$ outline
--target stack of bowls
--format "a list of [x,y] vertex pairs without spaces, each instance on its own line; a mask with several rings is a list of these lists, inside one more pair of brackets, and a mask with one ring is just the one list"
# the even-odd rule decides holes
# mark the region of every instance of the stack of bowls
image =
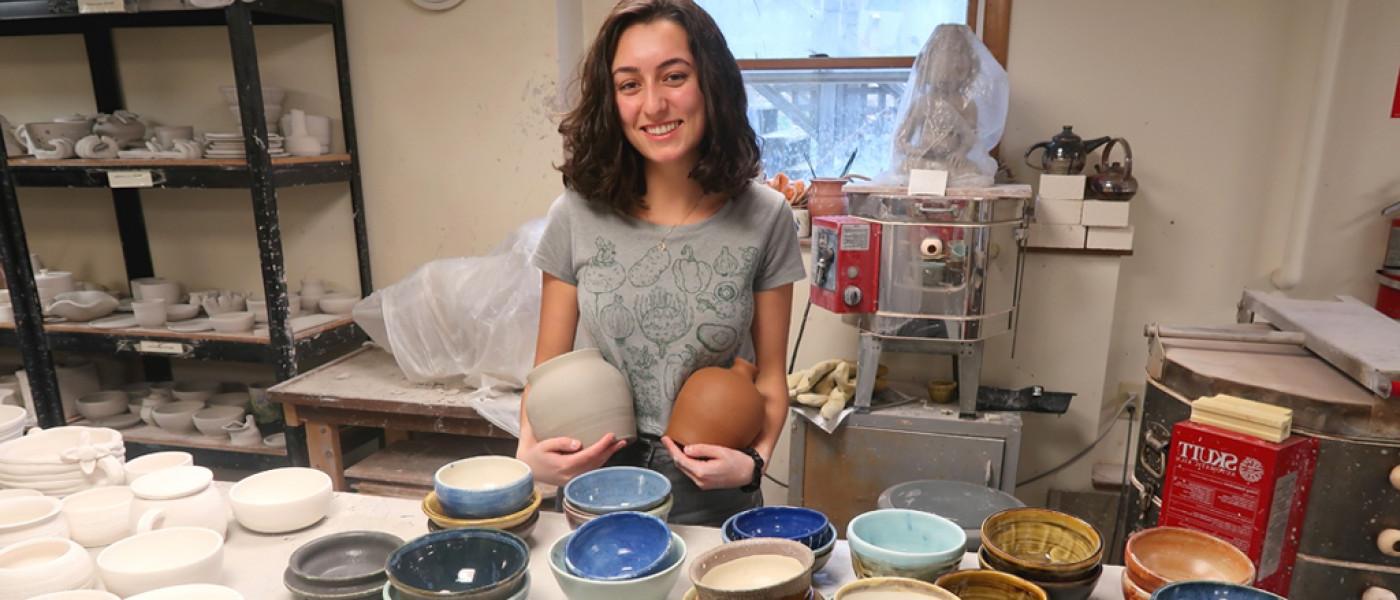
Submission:
[[569,573],[580,578],[598,581],[622,581],[647,577],[660,571],[667,566],[667,558],[673,539],[672,533],[664,522],[652,515],[629,511],[605,514],[584,524],[573,533],[565,548],[565,567]]
[[577,529],[583,524],[605,514],[627,511],[643,512],[665,521],[673,505],[670,481],[664,476],[652,470],[637,467],[619,466],[598,469],[575,477],[563,487],[563,511],[571,528]]
[[528,465],[514,458],[502,456],[479,456],[452,462],[439,469],[434,476],[434,490],[423,499],[422,508],[429,519],[429,530],[438,531],[448,529],[492,529],[506,531],[522,538],[529,536],[538,521],[541,499],[533,484],[533,477]]
[[1084,600],[1088,598],[1102,573],[1103,544],[1101,534],[1089,523],[1065,513],[1041,508],[1016,508],[999,512],[987,518],[981,526],[982,546],[978,554],[982,568],[1010,573],[1033,583],[1043,589],[1051,600]]
[[455,529],[430,533],[410,541],[390,554],[386,569],[388,580],[380,595],[387,600],[451,599],[456,600],[522,600],[528,597],[530,585],[528,573],[529,549],[521,538],[507,532],[488,529]]
[[814,557],[810,548],[790,540],[767,538],[757,538],[723,544],[699,555],[690,563],[688,573],[694,589],[685,597],[701,600],[803,600],[819,597],[812,586]]
[[835,596],[835,600],[877,600],[893,598],[904,600],[959,600],[959,596],[937,585],[911,579],[890,577],[878,577],[856,580],[848,583],[839,588]]
[[0,405],[0,442],[4,442],[19,438],[23,434],[24,428],[27,418],[27,412],[24,408],[8,405]]
[[1125,546],[1122,586],[1126,600],[1145,600],[1150,597],[1155,597],[1154,592],[1174,582],[1201,580],[1248,585],[1254,581],[1255,568],[1249,557],[1233,545],[1205,533],[1178,527],[1159,527],[1140,531],[1130,536]]
[[847,537],[853,568],[858,577],[903,577],[933,583],[941,576],[954,570],[963,558],[966,536],[962,528],[952,521],[927,512],[904,509],[883,509],[860,514],[848,524]]
[[679,577],[687,554],[687,549],[683,539],[672,531],[670,545],[657,570],[649,575],[623,580],[596,580],[576,575],[567,567],[566,552],[569,542],[573,539],[574,533],[566,534],[554,543],[549,552],[550,568],[564,595],[571,600],[660,600],[667,598]]
[[[1286,600],[1285,598],[1269,592],[1242,585],[1218,582],[1200,581],[1171,583],[1151,594],[1151,600]],[[1386,597],[1384,592],[1376,597]]]
[[380,597],[387,582],[386,566],[389,556],[404,543],[402,539],[386,533],[369,531],[350,531],[318,538],[298,548],[292,555],[283,576],[284,586],[297,597],[314,599],[369,600]]
[[1035,584],[1012,574],[989,570],[980,569],[959,571],[945,575],[939,578],[937,585],[961,598],[974,599],[994,598],[1000,600],[1047,600],[1047,593]]
[[820,571],[826,565],[835,546],[837,531],[825,515],[818,511],[806,508],[787,506],[774,506],[750,509],[734,515],[724,522],[721,531],[724,542],[729,542],[755,538],[772,538],[787,539],[799,542],[811,549],[815,556],[814,571]]

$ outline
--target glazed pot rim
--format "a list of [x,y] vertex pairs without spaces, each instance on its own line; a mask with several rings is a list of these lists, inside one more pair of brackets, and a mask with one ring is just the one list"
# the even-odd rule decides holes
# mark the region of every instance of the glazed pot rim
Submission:
[[937,581],[939,586],[948,589],[951,593],[958,594],[950,586],[944,585],[943,581],[955,581],[965,579],[986,579],[999,580],[1033,594],[1040,600],[1047,600],[1049,591],[1041,587],[1039,583],[1027,579],[1016,574],[993,570],[981,569],[964,569],[941,575]]
[[[649,575],[654,573],[669,553],[672,531],[665,521],[654,515],[635,511],[623,511],[599,516],[580,525],[578,529],[570,533],[571,541],[580,540],[580,535],[587,534],[600,535],[593,531],[608,525],[613,521],[630,520],[639,520],[643,527],[654,527],[658,526],[668,534],[665,545],[660,554],[646,564],[641,566],[639,570]],[[627,574],[616,574],[605,577],[590,577],[588,579],[620,581],[635,579],[639,576],[627,576]],[[566,545],[565,552],[565,564],[572,570],[576,569],[574,562],[570,557],[572,548]]]
[[[966,532],[961,526],[949,519],[935,514],[911,509],[891,508],[872,510],[857,516],[848,523],[847,532],[848,544],[853,538],[860,544],[868,545],[892,556],[903,558],[919,558],[938,557],[951,552],[956,548],[959,559],[965,553],[966,541]],[[948,549],[924,552],[914,552],[895,550],[874,543],[857,534],[856,529],[858,525],[868,520],[879,518],[883,514],[895,514],[904,513],[912,515],[917,519],[924,519],[955,530],[960,539],[956,545],[950,545]]]
[[[756,518],[755,515],[764,515],[772,513],[778,514],[783,513],[795,513],[815,515],[821,518],[822,525],[811,531],[802,532],[800,535],[782,536],[781,539],[791,539],[795,541],[823,533],[831,524],[827,516],[819,511],[807,507],[779,505],[763,506],[745,510],[732,516],[732,524],[735,531],[751,538],[760,536],[752,535],[747,531],[743,530],[739,524],[747,518]],[[781,536],[763,536],[767,537],[779,537]]]
[[[530,548],[519,536],[509,532],[492,529],[449,529],[436,532],[431,532],[408,541],[391,553],[386,563],[386,573],[390,582],[396,587],[408,589],[419,595],[440,596],[449,597],[467,592],[478,594],[512,585],[523,577],[528,577]],[[489,584],[464,590],[457,590],[450,593],[446,590],[434,591],[422,589],[404,582],[398,575],[394,566],[396,558],[421,551],[424,547],[449,538],[473,538],[471,537],[491,539],[513,548],[523,556],[518,569]]]
[[37,516],[21,521],[6,523],[0,522],[0,532],[20,530],[50,521],[59,515],[62,509],[62,501],[56,498],[44,495],[36,496],[17,496],[0,499],[0,516],[10,512],[7,508],[28,504],[41,505],[48,505],[48,508]]
[[920,580],[907,578],[882,576],[883,577],[872,577],[850,581],[840,587],[833,598],[841,598],[843,594],[858,591],[865,591],[861,588],[871,587],[896,583],[921,588],[925,591],[941,595],[944,600],[958,598],[953,593],[944,588],[933,583]]
[[[1101,532],[1091,524],[1080,518],[1070,514],[1046,508],[1032,507],[1017,507],[996,512],[985,518],[979,528],[983,547],[991,554],[1004,561],[1032,568],[1059,571],[1087,568],[1094,563],[1101,562],[1104,549],[1104,540]],[[1087,557],[1076,561],[1056,562],[1033,561],[1020,558],[1001,548],[995,536],[988,529],[1014,513],[1032,515],[1041,517],[1050,516],[1068,521],[1092,533],[1094,545]]]
[[[726,592],[734,592],[738,591],[751,592],[761,589],[775,589],[782,588],[805,578],[810,581],[816,558],[811,549],[801,543],[781,538],[750,538],[750,539],[733,542],[714,547],[698,555],[692,560],[688,569],[688,575],[694,587],[698,589],[712,589],[702,585],[703,575],[707,574],[717,566],[745,557],[765,554],[786,556],[798,560],[805,570],[788,579],[750,590],[722,590]],[[714,555],[726,550],[733,551],[734,547],[761,546],[769,546],[786,547],[794,552],[796,556],[775,551],[761,552],[740,555],[721,562],[716,562],[701,574],[700,569]]]
[[1242,591],[1259,594],[1261,597],[1279,600],[1286,600],[1285,598],[1273,593],[1246,585],[1236,583],[1213,581],[1197,580],[1168,583],[1151,594],[1155,598],[1164,591],[1170,591],[1175,588],[1185,588],[1198,587],[1235,589]]
[[[513,457],[501,455],[482,455],[455,460],[444,465],[436,470],[433,477],[434,483],[453,490],[458,490],[469,494],[474,493],[485,493],[501,491],[513,488],[520,485],[522,481],[533,479],[533,473],[528,464]],[[484,463],[503,463],[514,467],[523,468],[523,474],[508,482],[497,486],[468,488],[455,485],[447,482],[442,479],[444,473],[460,468],[464,465],[479,464]]]
[[[627,510],[644,512],[662,504],[672,497],[672,484],[665,476],[651,469],[632,466],[621,465],[604,467],[580,474],[569,480],[565,485],[563,491],[564,499],[585,512],[597,514],[592,508],[596,507],[615,512]],[[655,499],[648,498],[648,502],[639,503],[635,506],[623,507],[596,505],[585,505],[573,500],[574,496],[573,492],[579,489],[585,484],[576,482],[583,481],[587,483],[590,478],[602,477],[612,473],[636,473],[643,477],[663,484],[660,494]]]

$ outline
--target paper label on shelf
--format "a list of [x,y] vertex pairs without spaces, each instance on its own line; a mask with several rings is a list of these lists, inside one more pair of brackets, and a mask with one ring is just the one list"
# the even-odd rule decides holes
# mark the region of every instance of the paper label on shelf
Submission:
[[153,187],[153,182],[152,173],[147,170],[139,171],[108,171],[109,186],[112,188],[146,188]]
[[108,13],[115,13],[126,12],[125,0],[78,0],[79,14]]
[[948,172],[943,170],[910,169],[908,193],[912,195],[926,195],[943,196],[946,192],[948,176]]
[[137,351],[142,353],[155,354],[172,354],[177,355],[186,353],[186,348],[184,344],[175,342],[140,341],[137,346]]

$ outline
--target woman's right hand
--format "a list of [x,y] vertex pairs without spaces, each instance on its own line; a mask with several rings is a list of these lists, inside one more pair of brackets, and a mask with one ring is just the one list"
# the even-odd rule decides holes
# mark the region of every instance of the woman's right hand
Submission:
[[602,467],[612,455],[626,446],[627,440],[617,440],[613,434],[609,433],[595,443],[585,448],[578,440],[564,437],[559,437],[542,440],[528,446],[521,444],[517,451],[517,458],[530,466],[536,480],[557,486],[561,486],[577,475]]

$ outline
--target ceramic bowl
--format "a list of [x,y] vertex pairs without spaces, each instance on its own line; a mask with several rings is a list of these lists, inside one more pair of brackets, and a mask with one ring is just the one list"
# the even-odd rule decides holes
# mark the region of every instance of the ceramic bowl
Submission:
[[223,537],[214,531],[203,527],[172,527],[135,535],[112,544],[98,554],[96,561],[98,571],[108,591],[125,597],[170,586],[193,583],[209,583],[221,580],[223,568]]
[[38,490],[17,488],[11,488],[9,489],[0,489],[0,500],[4,500],[12,498],[29,497],[39,497],[45,495]]
[[204,408],[203,402],[181,400],[156,406],[152,411],[153,419],[158,427],[176,433],[190,433],[195,430],[193,415]]
[[1285,600],[1285,598],[1272,593],[1247,586],[1221,582],[1199,581],[1171,583],[1151,595],[1151,600]]
[[955,569],[963,557],[966,538],[962,528],[953,522],[933,514],[905,509],[883,509],[860,514],[848,524],[847,537],[854,571],[861,577],[891,576],[912,578],[932,583],[940,576]]
[[191,381],[182,381],[174,384],[172,388],[172,394],[175,399],[182,401],[196,401],[202,404],[219,391],[220,384],[213,382]]
[[803,544],[815,550],[826,542],[825,538],[830,524],[826,516],[820,512],[809,508],[789,506],[771,506],[750,509],[734,515],[732,519],[732,529],[740,539],[755,538],[773,538],[790,539]]
[[77,401],[77,410],[84,417],[91,420],[97,420],[127,412],[130,399],[129,395],[123,391],[100,391],[81,396]]
[[1002,510],[1026,506],[1019,499],[1008,493],[975,483],[947,480],[913,480],[894,485],[884,490],[877,499],[877,507],[882,508],[903,508],[926,511],[947,518],[962,526],[968,538],[966,552],[976,552],[981,546],[980,524],[990,515]]
[[422,509],[431,521],[443,528],[484,528],[504,530],[512,529],[519,526],[538,514],[542,503],[542,497],[537,492],[533,493],[530,502],[523,508],[508,515],[484,519],[459,519],[448,516],[443,510],[435,492],[430,492],[423,500]]
[[[571,529],[576,529],[585,523],[602,515],[587,512],[575,507],[565,499],[562,510]],[[668,496],[661,504],[645,511],[640,511],[666,521],[674,505],[674,496]]]
[[[393,586],[392,581],[385,584],[382,589],[381,596],[384,600],[416,600],[422,597],[412,595]],[[529,593],[531,588],[531,580],[528,570],[525,575],[518,584],[517,591],[508,596],[504,597],[504,600],[525,600],[529,597]],[[471,596],[460,596],[460,598],[475,600],[485,597]],[[444,596],[438,596],[438,598],[444,598]],[[456,599],[459,596],[451,596]]]
[[254,314],[246,311],[235,311],[225,313],[217,314],[210,317],[210,322],[216,332],[223,333],[243,333],[251,331],[254,325]]
[[643,513],[625,511],[602,515],[584,524],[576,530],[566,548],[565,561],[570,573],[589,579],[607,581],[634,579],[655,573],[661,569],[671,541],[670,531],[664,521]]
[[[834,524],[829,523],[827,527],[827,533],[818,537],[819,540],[824,540],[821,546],[812,548],[815,558],[813,572],[821,571],[829,561],[837,540],[837,531]],[[726,543],[743,540],[748,538],[739,537],[733,532],[732,527],[733,515],[721,527],[722,540]]]
[[[1018,576],[1036,585],[1046,592],[1050,600],[1087,600],[1092,594],[1104,570],[1102,564],[1097,566],[1079,579],[1070,581],[1056,581],[1038,580],[1027,574],[1020,572],[1013,567],[997,566],[989,562],[987,553],[985,549],[978,549],[978,565],[985,570],[1002,572]],[[1143,590],[1141,594],[1142,600],[1146,600],[1149,594]],[[1127,600],[1134,600],[1134,596],[1126,595]],[[1123,580],[1128,581],[1125,569]]]
[[134,493],[125,486],[110,486],[89,489],[66,497],[62,502],[62,515],[68,524],[72,540],[87,548],[106,546],[131,534],[130,522],[126,519],[113,517],[113,515],[127,515],[131,513]]
[[121,600],[121,598],[109,592],[97,590],[85,589],[80,590],[74,590],[62,591],[45,594],[33,598],[30,600]]
[[1124,600],[1150,600],[1152,594],[1138,587],[1130,578],[1125,568],[1121,577],[1121,587]]
[[197,583],[166,587],[150,591],[126,598],[129,600],[244,600],[244,596],[235,590],[225,586],[205,583]]
[[166,306],[167,317],[167,321],[182,321],[192,319],[199,315],[200,308],[198,305],[183,303],[181,304],[171,304]]
[[[698,555],[690,563],[688,575],[699,597],[705,600],[741,600],[805,598],[811,588],[814,557],[810,549],[791,540],[760,538],[723,544]],[[788,562],[774,557],[784,557],[796,560],[798,564],[794,567]],[[785,564],[773,564],[776,559]]]
[[337,315],[348,315],[352,313],[354,307],[361,299],[357,296],[340,293],[332,293],[320,298],[318,306],[322,313]]
[[[289,559],[287,571],[284,575],[284,582],[294,594],[307,588],[330,590],[343,590],[348,596],[351,589],[378,590],[387,579],[385,568],[389,555],[404,543],[400,538],[386,533],[373,531],[350,531],[325,536],[307,543],[297,549]],[[301,596],[316,597],[316,594],[300,593]]]
[[959,600],[958,596],[945,589],[934,584],[906,578],[876,577],[849,582],[837,590],[834,600],[886,600],[892,598],[898,598],[902,600]]
[[1101,562],[1103,550],[1102,537],[1094,527],[1085,521],[1061,512],[1039,508],[1015,508],[996,513],[988,517],[981,526],[982,543],[988,554],[988,559],[1001,570],[1010,570],[1024,577],[1039,581],[1077,581]]
[[1194,580],[1218,581],[1248,585],[1254,581],[1255,568],[1251,560],[1235,546],[1205,533],[1178,527],[1157,527],[1136,532],[1127,539],[1124,555],[1125,568],[1134,582],[1145,591],[1151,592],[1172,582]]
[[71,540],[57,537],[43,537],[28,540],[7,546],[0,553],[0,597],[22,599],[48,593],[92,587],[95,579],[95,572],[92,559],[87,551]]
[[68,538],[70,531],[66,520],[61,517],[62,503],[58,498],[43,496],[23,496],[0,500],[0,548],[30,539],[42,537],[53,537]]
[[665,476],[650,469],[626,466],[601,468],[579,475],[568,482],[564,488],[564,498],[583,512],[598,514],[622,511],[644,511],[662,504],[671,495],[671,483]]
[[303,529],[316,523],[328,514],[332,500],[333,492],[331,477],[318,469],[287,467],[269,470],[247,477],[233,486],[229,492],[229,498],[236,520],[246,528],[263,533],[282,533]]
[[[541,511],[535,510],[527,517],[525,521],[514,526],[505,528],[495,527],[489,529],[496,529],[513,534],[523,539],[530,539],[535,528],[538,523]],[[430,519],[427,522],[428,531],[432,532],[458,528],[452,527],[444,526]]]
[[[528,571],[529,549],[523,540],[509,533],[486,529],[455,529],[427,534],[410,541],[393,552],[388,558],[386,570],[391,584],[403,598],[470,598],[474,600],[495,600],[512,597],[517,592]],[[461,577],[464,572],[472,573],[471,577]]]
[[131,482],[143,475],[162,469],[194,465],[191,453],[175,451],[166,451],[147,454],[128,461],[124,465],[127,483]]
[[434,490],[445,514],[452,517],[480,519],[508,515],[518,511],[529,503],[533,492],[533,476],[528,465],[512,457],[502,456],[477,456],[451,462],[438,469],[434,475]]
[[1033,583],[1011,574],[986,570],[964,570],[944,575],[937,580],[936,584],[961,598],[972,600],[982,599],[1013,600],[1048,600],[1046,592]]
[[569,571],[565,559],[567,546],[574,533],[567,534],[557,540],[551,547],[549,554],[550,568],[564,595],[571,600],[664,600],[680,577],[687,552],[686,546],[680,535],[672,532],[670,545],[659,570],[650,575],[633,579],[617,581],[599,581],[580,577]]
[[193,424],[202,434],[209,436],[222,437],[226,435],[222,428],[227,424],[241,422],[245,412],[242,408],[230,406],[209,406],[199,410],[192,415]]
[[213,395],[205,402],[209,406],[228,406],[246,409],[249,405],[250,397],[246,391],[240,392],[221,392]]

